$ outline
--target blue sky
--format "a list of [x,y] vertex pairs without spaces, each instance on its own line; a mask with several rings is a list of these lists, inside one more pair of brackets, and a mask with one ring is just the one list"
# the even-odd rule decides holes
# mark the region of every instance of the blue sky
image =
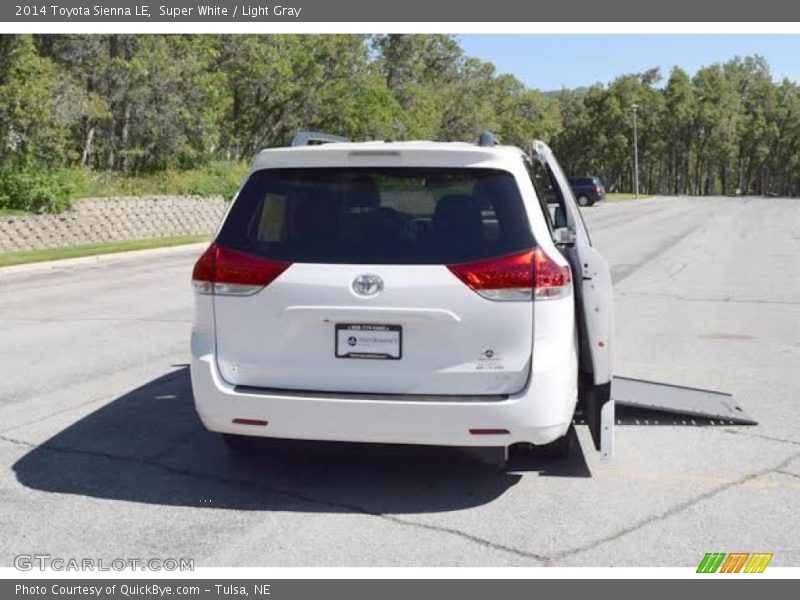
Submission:
[[658,65],[666,78],[672,66],[680,66],[692,74],[700,67],[739,56],[758,54],[766,58],[776,79],[789,78],[800,83],[800,35],[624,35],[620,34],[600,35],[537,35],[494,34],[490,35],[458,35],[459,39],[467,54],[494,63],[500,72],[512,74],[529,86],[546,91],[590,85],[598,82],[607,83],[622,74],[644,71]]

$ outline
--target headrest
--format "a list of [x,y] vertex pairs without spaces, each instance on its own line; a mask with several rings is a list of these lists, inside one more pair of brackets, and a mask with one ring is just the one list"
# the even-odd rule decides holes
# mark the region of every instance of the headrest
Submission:
[[360,209],[378,207],[381,201],[379,187],[374,179],[367,177],[359,177],[350,182],[347,189],[347,193],[346,204],[349,209],[358,208]]
[[437,201],[434,217],[434,227],[440,233],[457,236],[462,235],[470,237],[481,235],[482,219],[480,204],[470,195],[460,194],[445,195]]
[[477,210],[479,215],[479,206],[472,196],[465,194],[451,194],[442,197],[437,202],[435,210],[435,218],[452,214],[464,214],[468,212],[474,214]]
[[480,202],[489,202],[493,204],[492,200],[500,199],[508,197],[516,197],[519,193],[516,189],[516,183],[512,177],[498,177],[494,176],[479,180],[475,185],[473,192],[474,197]]
[[292,212],[295,232],[301,234],[318,235],[330,230],[336,222],[340,209],[341,203],[329,193],[312,189],[302,189],[295,192]]

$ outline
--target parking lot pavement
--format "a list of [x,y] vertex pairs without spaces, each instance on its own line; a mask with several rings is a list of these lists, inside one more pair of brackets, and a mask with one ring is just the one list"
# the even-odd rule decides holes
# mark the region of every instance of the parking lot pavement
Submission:
[[265,443],[246,459],[232,457],[217,436],[204,431],[193,412],[187,366],[192,296],[187,278],[197,250],[25,273],[0,274],[0,481],[0,566],[11,566],[16,554],[39,552],[64,557],[124,558],[193,557],[197,566],[448,565],[696,566],[706,551],[773,551],[772,565],[800,565],[800,376],[800,201],[772,199],[658,198],[605,204],[583,210],[595,243],[613,265],[616,288],[615,370],[618,374],[729,392],[760,424],[755,427],[664,425],[656,419],[629,419],[617,429],[616,458],[600,462],[584,426],[577,427],[581,448],[568,460],[545,462],[516,456],[504,473],[451,449],[288,442]]

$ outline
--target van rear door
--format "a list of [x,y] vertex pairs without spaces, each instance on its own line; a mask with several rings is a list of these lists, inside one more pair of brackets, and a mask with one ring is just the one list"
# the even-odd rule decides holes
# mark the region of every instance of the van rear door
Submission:
[[498,397],[522,390],[529,377],[533,335],[531,276],[535,244],[514,175],[501,170],[482,168],[358,167],[268,169],[254,172],[239,193],[212,247],[217,358],[221,375],[232,384],[264,388],[382,394],[437,394]]

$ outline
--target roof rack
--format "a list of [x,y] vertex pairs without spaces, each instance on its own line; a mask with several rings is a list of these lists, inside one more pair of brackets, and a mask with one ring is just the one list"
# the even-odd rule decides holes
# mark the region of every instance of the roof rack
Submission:
[[303,146],[328,143],[343,142],[349,142],[350,140],[344,137],[321,132],[305,131],[299,131],[294,136],[290,144],[291,147]]
[[490,146],[494,146],[499,144],[499,141],[493,133],[486,131],[480,134],[478,144],[483,147]]

